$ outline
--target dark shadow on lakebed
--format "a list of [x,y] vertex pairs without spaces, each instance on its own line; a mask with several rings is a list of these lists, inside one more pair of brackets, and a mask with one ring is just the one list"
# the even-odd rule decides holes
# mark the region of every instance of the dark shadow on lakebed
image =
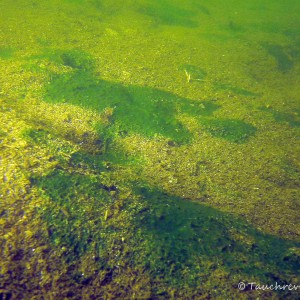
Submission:
[[[39,213],[49,227],[49,237],[54,247],[65,247],[67,251],[64,259],[73,267],[69,274],[77,283],[90,282],[94,275],[88,277],[80,275],[76,266],[82,256],[91,253],[96,254],[95,263],[99,268],[108,270],[112,280],[123,269],[119,267],[128,265],[135,269],[147,270],[151,275],[153,280],[159,280],[177,288],[192,287],[199,288],[211,280],[210,275],[217,270],[222,270],[231,282],[256,280],[267,284],[277,282],[282,285],[290,283],[292,279],[299,275],[300,261],[295,249],[300,243],[292,242],[260,232],[244,220],[199,203],[192,202],[137,183],[134,193],[135,197],[127,197],[125,201],[119,197],[119,189],[115,186],[107,186],[96,177],[84,175],[57,169],[45,177],[37,178],[33,181],[51,200],[51,205]],[[281,296],[293,295],[293,291],[279,291]],[[115,217],[109,218],[107,212]]]
[[145,236],[156,239],[149,257],[158,260],[162,257],[164,262],[153,264],[158,272],[166,273],[172,264],[175,270],[180,270],[183,265],[194,265],[196,256],[200,256],[204,260],[212,261],[215,268],[219,266],[245,276],[250,275],[257,276],[261,279],[271,279],[279,275],[278,281],[284,273],[289,271],[298,272],[300,267],[299,256],[289,254],[289,248],[300,245],[260,232],[245,221],[230,214],[226,214],[208,206],[186,200],[178,197],[172,196],[158,190],[146,187],[138,188],[138,192],[149,205],[149,211],[142,213],[137,222],[138,226],[144,228]]
[[[195,133],[190,132],[184,123],[179,120],[178,116],[183,113],[197,119],[202,128],[213,136],[237,143],[242,143],[255,134],[256,127],[237,119],[217,119],[212,115],[220,106],[212,101],[195,101],[167,92],[157,89],[133,85],[126,86],[121,84],[100,79],[95,74],[95,62],[88,54],[76,50],[66,51],[54,51],[50,50],[43,55],[31,57],[30,60],[46,59],[61,66],[70,68],[69,72],[62,74],[52,74],[50,82],[45,88],[45,101],[51,103],[67,103],[96,110],[100,112],[107,108],[111,109],[110,127],[113,132],[123,136],[129,133],[137,133],[150,138],[160,135],[177,142],[184,143],[189,142]],[[104,129],[100,125],[99,132]]]

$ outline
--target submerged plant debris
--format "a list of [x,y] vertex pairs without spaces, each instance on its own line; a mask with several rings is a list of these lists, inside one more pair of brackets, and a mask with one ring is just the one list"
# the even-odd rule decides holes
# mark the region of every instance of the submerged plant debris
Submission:
[[[299,115],[299,21],[296,1],[290,0],[280,3],[269,1],[231,1],[225,6],[222,2],[154,0],[124,1],[92,0],[39,1],[23,0],[14,2],[5,0],[0,3],[0,241],[0,299],[299,299],[300,241],[299,210],[300,206]],[[272,285],[286,286],[281,289],[259,287]]]

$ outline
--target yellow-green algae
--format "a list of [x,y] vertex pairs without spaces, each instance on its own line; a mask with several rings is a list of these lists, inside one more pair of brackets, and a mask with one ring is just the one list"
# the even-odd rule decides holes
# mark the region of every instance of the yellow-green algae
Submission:
[[[2,299],[255,299],[297,299],[298,291],[249,290],[239,291],[237,285],[240,281],[264,284],[299,284],[299,129],[299,43],[297,26],[291,28],[289,20],[297,20],[297,2],[289,1],[282,4],[265,1],[242,2],[232,1],[217,5],[196,1],[125,1],[68,1],[2,1],[0,5],[0,111],[1,115],[0,146],[1,167],[0,208],[1,251],[0,294]],[[274,12],[279,23],[274,22]]]

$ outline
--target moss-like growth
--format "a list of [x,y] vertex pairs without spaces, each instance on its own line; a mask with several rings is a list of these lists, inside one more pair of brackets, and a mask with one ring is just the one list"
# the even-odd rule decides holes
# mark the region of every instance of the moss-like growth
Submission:
[[[85,175],[75,174],[69,174],[61,170],[57,170],[43,178],[38,178],[34,179],[38,187],[42,189],[51,200],[51,203],[47,209],[40,212],[41,216],[47,223],[50,238],[55,246],[65,247],[68,251],[66,258],[68,261],[78,259],[90,249],[91,245],[97,248],[101,248],[101,243],[104,243],[98,235],[101,228],[100,216],[104,214],[104,208],[108,203],[109,196],[107,191],[103,187],[97,177],[89,177]],[[100,222],[98,226],[94,223],[97,214]],[[95,243],[91,244],[92,240]]]
[[300,110],[298,109],[296,109],[292,112],[286,112],[277,110],[271,107],[263,106],[265,107],[260,107],[260,108],[262,111],[271,113],[273,117],[276,121],[280,123],[284,123],[288,124],[292,127],[300,127]]
[[260,94],[255,92],[250,91],[246,89],[229,84],[221,83],[215,83],[214,85],[214,89],[220,91],[218,90],[223,90],[234,93],[235,94],[243,96],[256,97],[260,96]]
[[153,19],[154,24],[157,26],[165,25],[172,26],[195,27],[199,26],[198,25],[196,20],[193,20],[194,12],[183,8],[172,3],[168,0],[161,1],[152,1],[148,4],[144,5],[144,7],[140,8],[140,12],[149,16]]
[[286,72],[292,69],[294,65],[294,61],[291,58],[289,54],[283,46],[275,44],[263,44],[264,47],[267,51],[276,61],[278,70],[282,72]]
[[219,138],[223,138],[231,142],[240,143],[247,141],[250,137],[254,135],[256,131],[255,127],[251,125],[239,120],[221,119],[202,119],[201,123],[209,133],[210,133],[214,136]]
[[10,59],[13,55],[15,51],[13,48],[7,47],[0,47],[0,59]]
[[282,122],[287,123],[292,127],[300,127],[300,119],[299,115],[300,111],[294,113],[290,113],[275,111],[273,111],[273,115],[276,121],[278,122]]

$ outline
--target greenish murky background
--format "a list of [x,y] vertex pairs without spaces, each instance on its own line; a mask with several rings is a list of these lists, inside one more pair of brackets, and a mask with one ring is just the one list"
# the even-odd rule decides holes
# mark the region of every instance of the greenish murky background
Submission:
[[[0,203],[1,246],[0,299],[287,299],[299,299],[300,241],[299,211],[300,161],[299,129],[300,125],[300,37],[300,1],[261,1],[143,0],[118,0],[10,1],[5,0],[0,2],[0,168],[1,172]],[[276,290],[251,287],[251,282],[258,286],[279,284],[287,287]],[[238,282],[245,282],[245,289],[239,290]]]

